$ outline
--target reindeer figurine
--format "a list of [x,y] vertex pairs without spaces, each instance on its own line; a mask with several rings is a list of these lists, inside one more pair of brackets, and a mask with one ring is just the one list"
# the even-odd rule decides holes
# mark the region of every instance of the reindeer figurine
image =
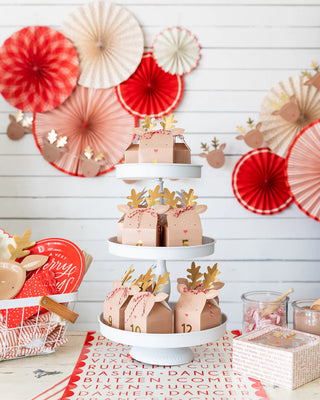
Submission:
[[67,142],[67,138],[66,136],[62,136],[58,137],[58,136],[54,129],[52,129],[49,133],[48,131],[47,137],[44,137],[43,140],[42,155],[45,160],[51,163],[55,162],[60,158],[62,154],[67,152],[68,151],[68,147],[66,146]]
[[[207,273],[203,274],[199,272],[200,266],[196,267],[194,261],[190,269],[186,270],[191,274],[186,277],[190,279],[190,283],[186,278],[178,279],[178,290],[180,297],[174,311],[174,333],[185,333],[213,328],[221,324],[221,311],[218,305],[218,299],[219,289],[223,287],[224,283],[218,281],[217,276],[219,273],[217,263],[211,268],[207,266]],[[202,276],[204,279],[201,281]]]
[[21,139],[24,135],[26,133],[32,133],[32,117],[25,117],[25,115],[23,111],[19,110],[14,117],[11,113],[9,116],[10,123],[7,128],[7,133],[8,137],[12,140],[17,140]]
[[274,108],[278,108],[276,110],[272,112],[272,115],[279,116],[285,120],[289,122],[294,123],[298,121],[300,117],[301,113],[296,101],[295,95],[293,95],[289,97],[286,93],[282,93],[280,97],[281,102],[276,101],[272,101],[271,104]]
[[133,131],[135,135],[140,136],[140,139],[138,153],[138,160],[142,163],[174,163],[174,137],[181,135],[184,131],[184,129],[174,127],[176,122],[174,119],[174,114],[171,114],[167,117],[163,117],[163,121],[161,123],[162,129],[158,130],[154,130],[156,125],[150,117],[146,116],[145,118],[143,127],[135,128]]
[[[125,330],[133,332],[152,333],[172,333],[172,311],[165,300],[168,296],[168,294],[161,292],[162,286],[168,283],[167,279],[170,273],[168,272],[162,276],[160,274],[154,286],[150,278],[151,268],[146,275],[141,277],[142,283],[140,292],[137,286],[132,286],[135,293],[125,311]],[[147,290],[151,285],[151,290]]]
[[133,274],[134,270],[131,265],[129,270],[125,274],[121,281],[115,280],[113,284],[113,289],[107,296],[104,302],[104,306],[103,317],[106,324],[115,328],[124,330],[124,317],[125,311],[132,297],[133,293],[137,289],[133,289],[134,286],[127,287],[125,284],[131,279]]
[[313,86],[318,90],[320,90],[320,77],[319,64],[316,62],[312,61],[311,64],[312,69],[316,72],[313,76],[312,76],[310,72],[305,71],[301,74],[305,77],[309,79],[304,83],[304,85],[309,86]]
[[237,130],[242,134],[236,137],[237,140],[244,140],[245,143],[250,147],[254,149],[258,148],[262,146],[264,141],[263,133],[260,131],[262,124],[261,122],[258,123],[254,129],[254,121],[249,118],[250,119],[246,122],[250,130],[247,133],[245,128],[242,126],[237,126]]
[[[9,260],[1,259],[0,262],[0,300],[4,300],[13,298],[21,291],[26,279],[26,272],[34,270],[40,267],[46,263],[49,258],[47,256],[39,255],[33,255],[29,256],[30,250],[25,250],[35,245],[35,242],[30,242],[31,230],[27,230],[21,238],[17,235],[12,236],[16,245],[8,244],[8,249],[11,255]],[[20,263],[14,260],[24,258]]]
[[102,167],[106,164],[105,160],[105,156],[103,152],[98,153],[94,158],[93,155],[94,157],[93,149],[88,145],[85,149],[83,154],[80,155],[81,164],[82,172],[85,177],[95,177],[100,171]]
[[200,153],[199,156],[206,159],[209,165],[214,168],[220,168],[224,165],[225,161],[225,156],[223,151],[227,145],[224,143],[219,146],[219,143],[215,136],[212,141],[212,145],[214,149],[215,150],[209,151],[209,146],[205,143],[201,143],[201,147],[204,152]]
[[[143,200],[143,199],[139,194],[139,198],[136,198],[136,193],[132,191],[131,193],[131,197],[135,197],[126,205],[118,205],[118,209],[125,214],[124,216],[121,234],[122,244],[142,246],[160,246],[160,237],[161,229],[160,225],[159,214],[163,214],[170,209],[168,205],[159,205],[161,200],[157,200],[162,196],[160,192],[160,186],[158,185],[153,191],[149,189],[149,196],[145,198],[148,207],[140,206]],[[135,208],[131,208],[132,205]]]
[[[183,191],[180,198],[175,198],[175,192],[171,192],[166,188],[163,195],[164,199],[164,203],[170,206],[170,210],[166,212],[166,220],[163,226],[164,242],[164,246],[194,246],[202,244],[202,228],[199,214],[204,213],[207,209],[207,205],[197,205],[195,199],[199,198],[195,196],[193,189],[189,189],[189,194]],[[182,207],[178,207],[177,203],[180,199]]]

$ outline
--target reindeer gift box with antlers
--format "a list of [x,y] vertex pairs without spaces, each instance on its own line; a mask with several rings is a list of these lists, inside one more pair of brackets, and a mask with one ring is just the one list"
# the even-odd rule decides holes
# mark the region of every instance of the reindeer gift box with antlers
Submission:
[[131,287],[133,295],[125,311],[125,320],[124,329],[127,331],[143,333],[162,333],[160,334],[172,333],[172,311],[166,301],[168,294],[161,291],[163,286],[164,285],[168,284],[168,280],[169,272],[165,273],[163,276],[159,275],[156,282],[153,282],[153,277],[155,276],[150,268],[146,274],[139,277]]
[[187,279],[183,278],[179,278],[177,288],[180,295],[174,311],[174,333],[185,333],[213,328],[221,324],[221,310],[219,306],[219,298],[218,300],[219,291],[225,284],[217,280],[217,275],[220,274],[217,263],[212,267],[208,266],[205,274],[200,273],[200,266],[196,267],[194,261],[188,271]]
[[118,240],[121,239],[122,244],[142,246],[159,246],[161,238],[161,228],[159,215],[164,213],[169,210],[169,205],[160,205],[160,200],[161,196],[160,189],[159,185],[153,190],[148,190],[149,195],[144,198],[141,192],[137,194],[134,189],[131,192],[131,196],[126,197],[130,200],[128,204],[118,205],[119,211],[123,212],[124,216],[120,220],[118,224]]
[[[144,118],[144,122],[141,127],[135,128],[133,130],[135,137],[140,139],[138,144],[131,144],[125,153],[124,159],[126,163],[138,162],[143,163],[182,163],[191,164],[191,155],[189,147],[186,144],[183,135],[184,129],[180,128],[175,128],[176,120],[174,120],[174,114],[170,114],[169,116],[164,116],[162,121],[160,123],[162,129],[156,129],[156,123],[154,119],[147,116]],[[183,141],[180,143],[176,143],[176,138],[180,138]]]

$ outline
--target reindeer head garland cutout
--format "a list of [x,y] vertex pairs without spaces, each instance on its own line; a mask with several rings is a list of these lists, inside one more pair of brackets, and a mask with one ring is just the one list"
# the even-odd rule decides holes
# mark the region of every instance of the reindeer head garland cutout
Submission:
[[[159,214],[163,214],[169,210],[169,205],[159,205],[160,201],[159,199],[162,195],[160,192],[160,187],[159,185],[153,190],[148,190],[149,196],[145,197],[145,199],[141,198],[140,193],[138,199],[136,192],[132,191],[130,197],[134,198],[126,205],[118,205],[118,209],[125,214],[124,216],[122,230],[122,244],[142,246],[160,246],[160,225]],[[141,205],[144,199],[147,203],[147,207]]]
[[165,116],[161,122],[162,129],[155,130],[156,124],[154,120],[147,116],[145,118],[142,127],[136,128],[133,129],[134,134],[140,137],[138,153],[138,161],[144,163],[174,163],[174,137],[182,135],[185,129],[175,128],[174,114],[170,114],[169,116]]
[[187,333],[192,331],[196,331],[208,329],[218,326],[221,322],[221,312],[218,299],[219,289],[223,287],[224,283],[218,281],[217,275],[220,274],[217,263],[212,267],[208,266],[205,274],[200,273],[200,266],[196,267],[194,261],[191,266],[186,272],[189,272],[188,279],[182,278],[178,279],[178,290],[180,297],[174,310],[175,322],[174,331],[177,333]]
[[209,165],[214,168],[220,168],[224,165],[225,161],[225,156],[223,151],[227,145],[224,143],[219,146],[219,143],[215,136],[212,142],[212,147],[215,149],[210,151],[209,146],[205,143],[201,143],[201,148],[204,152],[200,153],[199,156],[203,158],[206,158]]
[[150,286],[150,276],[148,273],[152,271],[150,269],[147,274],[140,277],[142,290],[139,292],[137,286],[134,286],[136,292],[130,302],[125,312],[125,330],[134,332],[153,333],[172,333],[172,312],[170,308],[164,300],[168,297],[168,294],[161,292],[162,286],[169,283],[167,279],[169,275],[169,272],[162,276],[160,275],[157,280],[152,286],[152,291],[147,290]]
[[272,115],[280,116],[280,117],[289,122],[293,123],[298,121],[300,117],[301,113],[299,108],[297,104],[295,95],[290,96],[286,93],[283,92],[280,97],[280,101],[272,101],[271,105],[276,110],[272,112]]
[[56,161],[60,158],[62,154],[67,152],[68,151],[67,142],[67,137],[65,136],[58,136],[58,135],[54,129],[52,129],[48,134],[46,138],[43,139],[42,155],[45,160],[52,163]]
[[[202,228],[199,214],[204,213],[207,209],[207,205],[197,205],[197,202],[195,201],[198,197],[194,195],[193,189],[190,189],[188,193],[183,191],[177,199],[175,196],[175,192],[171,192],[165,188],[163,196],[165,203],[173,208],[166,212],[166,220],[163,226],[164,241],[164,246],[193,246],[202,244]],[[180,207],[177,206],[179,199],[181,203]]]
[[32,126],[33,118],[25,115],[23,111],[19,110],[15,115],[9,114],[9,117],[10,123],[7,128],[7,133],[8,137],[12,140],[17,140],[21,139],[24,135],[26,133],[32,133]]
[[312,61],[311,64],[311,68],[315,71],[315,75],[314,73],[313,77],[311,73],[307,71],[303,71],[301,75],[307,79],[307,80],[304,84],[304,85],[309,86],[314,86],[318,91],[320,88],[320,73],[319,68],[320,70],[319,64],[316,62]]
[[245,143],[250,147],[254,149],[258,148],[262,146],[264,141],[263,133],[260,130],[262,125],[260,122],[256,124],[255,128],[254,126],[254,122],[250,117],[247,122],[247,125],[249,129],[250,130],[246,131],[246,128],[242,126],[237,126],[237,130],[242,134],[236,137],[237,140],[244,140]]
[[98,153],[94,158],[94,152],[92,148],[88,145],[85,149],[83,153],[83,154],[80,155],[82,172],[85,177],[93,177],[97,175],[100,171],[102,167],[106,164],[105,156],[103,152]]
[[131,289],[135,286],[132,284],[128,287],[126,284],[132,279],[132,275],[135,270],[131,267],[125,274],[120,282],[119,280],[115,280],[113,284],[113,289],[107,296],[105,300],[104,305],[103,317],[106,324],[115,328],[120,329],[124,329],[124,318],[125,310],[129,303],[132,297],[133,293],[137,289]]
[[[30,252],[28,249],[34,246],[36,242],[30,241],[31,231],[30,229],[23,234],[21,238],[17,235],[12,236],[16,245],[8,244],[8,249],[11,255],[9,260],[0,259],[0,300],[10,299],[16,296],[22,288],[26,279],[26,272],[34,270],[40,267],[46,263],[48,259],[48,256],[34,255],[29,256]],[[19,263],[14,260],[22,258],[24,259]]]

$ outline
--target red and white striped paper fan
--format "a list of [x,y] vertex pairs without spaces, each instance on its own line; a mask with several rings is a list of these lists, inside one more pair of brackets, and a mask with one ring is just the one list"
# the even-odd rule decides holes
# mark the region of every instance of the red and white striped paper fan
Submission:
[[315,220],[320,221],[320,119],[305,127],[295,139],[289,149],[287,157],[287,178],[294,201],[303,212]]
[[247,153],[239,160],[234,169],[232,177],[232,185],[235,196],[241,205],[250,211],[258,214],[269,215],[280,212],[289,206],[292,200],[286,181],[285,170],[285,160],[281,157],[271,152],[270,148],[258,148]]

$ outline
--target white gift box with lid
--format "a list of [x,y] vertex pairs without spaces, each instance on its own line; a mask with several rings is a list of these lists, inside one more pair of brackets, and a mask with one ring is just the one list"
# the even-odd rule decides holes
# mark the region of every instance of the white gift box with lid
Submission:
[[234,372],[240,374],[272,384],[289,389],[294,389],[315,379],[320,376],[320,336],[313,335],[287,328],[272,325],[259,330],[243,335],[234,339],[233,344],[233,368]]

